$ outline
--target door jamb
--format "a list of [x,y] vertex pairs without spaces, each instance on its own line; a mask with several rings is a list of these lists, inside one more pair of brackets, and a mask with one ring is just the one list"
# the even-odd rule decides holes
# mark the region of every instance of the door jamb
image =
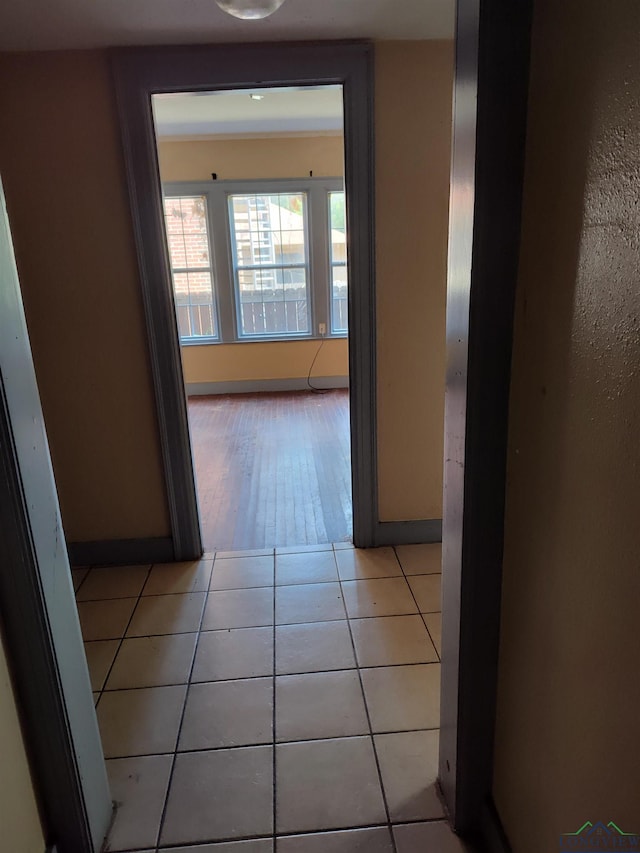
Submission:
[[504,849],[492,796],[493,757],[498,665],[510,379],[514,303],[518,270],[526,127],[532,0],[457,0],[454,126],[449,237],[445,427],[441,732],[439,779],[456,832],[480,838],[488,850]]

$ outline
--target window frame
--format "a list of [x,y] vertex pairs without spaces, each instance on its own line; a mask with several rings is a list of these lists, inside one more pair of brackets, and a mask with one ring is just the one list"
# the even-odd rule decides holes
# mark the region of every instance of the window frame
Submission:
[[[331,253],[329,222],[329,192],[346,191],[343,177],[305,177],[280,179],[254,179],[162,182],[162,198],[186,196],[206,196],[208,232],[213,272],[214,307],[218,322],[218,334],[216,338],[192,337],[180,337],[180,346],[200,346],[237,343],[255,343],[348,338],[348,330],[333,332],[331,321]],[[262,195],[288,194],[297,192],[306,194],[306,213],[307,257],[310,328],[308,333],[294,333],[255,335],[240,335],[238,300],[239,294],[235,286],[235,274],[232,227],[229,212],[229,197],[233,195],[257,194]],[[327,333],[320,336],[318,329],[323,322]]]
[[[211,222],[209,210],[209,197],[203,193],[190,193],[165,195],[163,191],[163,210],[169,267],[174,303],[176,310],[176,321],[178,328],[178,335],[181,344],[203,344],[215,342],[219,342],[221,333],[217,300],[217,290],[214,251],[214,245],[211,232]],[[209,265],[201,268],[193,267],[173,267],[169,245],[168,232],[166,226],[166,214],[164,202],[168,198],[196,198],[204,196],[205,201],[206,215],[206,234],[209,256]],[[212,295],[212,308],[214,324],[217,333],[213,335],[198,335],[184,336],[180,335],[174,276],[183,273],[189,274],[191,272],[206,272],[210,275]]]

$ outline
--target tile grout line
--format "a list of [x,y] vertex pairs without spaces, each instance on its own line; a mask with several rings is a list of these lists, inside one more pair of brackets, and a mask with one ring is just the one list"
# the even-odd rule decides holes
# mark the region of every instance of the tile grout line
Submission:
[[[198,842],[194,845],[186,847],[181,843],[161,846],[157,848],[157,853],[169,852],[177,849],[182,850],[186,849],[195,853],[201,848],[211,845],[240,844],[252,841],[266,841],[271,839],[273,835],[253,835],[249,836],[233,836],[220,840],[216,838]],[[374,829],[389,829],[387,822],[375,823],[325,829],[301,830],[294,833],[279,834],[276,838],[294,838],[320,835],[327,836],[335,833],[359,831],[364,831]],[[411,820],[399,820],[392,826],[407,826],[420,825],[424,823],[447,823],[446,818],[442,817],[436,817]],[[137,848],[130,853],[138,853],[149,850],[149,848]],[[114,851],[114,853],[122,853],[122,851]]]
[[[74,587],[74,596],[77,604],[77,595],[90,573],[94,567],[90,565],[87,570],[84,576],[78,586],[76,590]],[[71,575],[72,579],[72,586],[73,584],[73,575],[74,567],[70,566]],[[85,566],[81,568],[86,568]]]
[[[99,696],[97,700],[94,704],[94,709],[97,710],[110,677],[117,658],[122,647],[124,641],[126,637],[126,633],[133,619],[133,617],[152,568],[152,563],[147,568],[147,574],[142,584],[135,604],[132,609],[129,619],[120,638],[112,638],[112,641],[117,641],[118,645],[99,692]],[[78,603],[76,600],[76,608]],[[86,575],[89,576],[90,572]]]
[[209,588],[212,580],[215,563],[215,555],[212,561],[211,571],[207,588],[207,594],[204,601],[198,629],[196,633],[196,640],[194,646],[191,662],[187,679],[185,694],[176,737],[175,746],[173,751],[171,764],[163,807],[157,829],[155,844],[152,846],[157,850],[159,846],[164,825],[178,753],[178,745],[179,743],[191,686],[191,681],[200,640],[202,625],[204,618],[208,597]]
[[[431,577],[442,573],[428,573],[420,575],[383,575],[375,577],[347,578],[339,578],[325,581],[319,580],[305,582],[281,584],[275,584],[276,588],[300,587],[311,585],[327,585],[333,583],[356,583],[372,581],[404,578],[408,583],[410,578]],[[174,592],[166,593],[155,593],[148,595],[141,595],[145,600],[155,598],[165,598],[178,595],[192,595],[207,592],[215,593],[262,589],[272,589],[272,583],[253,586],[227,587],[209,590],[197,590],[179,593]],[[87,599],[77,602],[81,604],[108,601],[120,601],[137,596],[116,596]],[[441,611],[424,611],[428,613]],[[80,592],[81,584],[76,592]]]
[[[268,747],[272,741],[236,744],[225,746],[194,748],[183,750],[177,750],[177,755],[185,755],[197,753],[224,752],[240,749],[254,749]],[[339,735],[333,735],[329,737],[311,737],[280,741],[275,742],[277,746],[338,740],[347,741],[367,737],[367,732],[361,734]],[[439,731],[439,727],[424,727],[418,729],[386,730],[374,733],[378,735],[401,734],[411,734],[429,731]],[[131,754],[112,756],[109,760],[117,760],[127,758],[142,758],[160,755],[172,756],[175,751],[161,751],[163,752]]]
[[[356,667],[364,707],[369,730],[369,735],[371,743],[385,812],[387,821],[387,827],[390,838],[393,853],[397,853],[397,848],[392,828],[391,819],[387,797],[382,777],[381,768],[373,731],[369,709],[364,688],[361,670],[359,663],[348,612],[341,580],[339,580],[341,596],[344,609]],[[334,557],[337,565],[337,559],[334,551]]]
[[[421,611],[415,594],[403,567],[399,556],[396,550],[396,546],[394,546],[394,552],[398,561],[414,601],[418,609],[419,614],[426,630],[437,657],[438,663],[441,663],[441,656],[431,634],[425,618],[425,614]],[[442,613],[441,608],[440,611],[430,611],[427,613]],[[434,575],[439,573],[430,573]],[[440,607],[442,608],[442,603],[440,603]],[[419,577],[415,575],[411,577]]]
[[277,742],[276,719],[276,595],[277,591],[276,582],[276,563],[277,557],[274,548],[273,581],[273,664],[272,687],[272,768],[273,775],[272,780],[272,793],[273,853],[277,853],[277,787],[276,746]]
[[[349,672],[359,667],[355,666],[347,668],[343,667],[338,669],[326,670],[317,670],[283,673],[279,673],[278,677],[286,678],[307,675],[333,674],[341,672]],[[362,666],[361,669],[383,669],[420,666],[430,666],[440,664],[439,659],[429,661],[420,661],[408,663],[390,664],[382,664],[370,666]],[[148,685],[141,687],[127,687],[108,689],[92,692],[116,693],[134,690],[164,688],[164,687],[183,686],[185,682],[172,682],[159,684]],[[238,678],[211,679],[204,681],[192,681],[191,684],[217,684],[238,681],[248,681],[264,679],[270,676],[259,675],[257,676],[245,676]],[[228,631],[246,630],[238,627],[238,629],[228,629]],[[186,632],[191,634],[212,632]],[[124,638],[127,639],[141,639],[140,637]],[[306,624],[319,624],[317,623],[302,623]],[[178,634],[174,636],[183,636],[183,634]],[[261,626],[269,628],[273,626]],[[173,636],[171,635],[159,635],[163,636]]]

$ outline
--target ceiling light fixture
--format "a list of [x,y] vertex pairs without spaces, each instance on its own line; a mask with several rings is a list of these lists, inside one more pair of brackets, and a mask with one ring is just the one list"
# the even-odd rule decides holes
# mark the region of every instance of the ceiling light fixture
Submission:
[[268,17],[280,8],[285,0],[216,0],[217,5],[225,12],[237,18],[251,20],[262,19]]

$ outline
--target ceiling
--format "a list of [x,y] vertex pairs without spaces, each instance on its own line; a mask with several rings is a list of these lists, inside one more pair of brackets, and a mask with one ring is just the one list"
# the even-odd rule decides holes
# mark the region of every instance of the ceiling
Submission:
[[[239,90],[205,93],[162,94],[152,96],[157,136],[163,137],[215,135],[240,136],[262,134],[341,133],[343,124],[342,86],[328,86]],[[262,96],[261,100],[252,99],[251,95]]]
[[5,0],[0,6],[0,50],[38,50],[103,47],[121,45],[164,44],[249,41],[332,39],[341,38],[406,39],[447,39],[453,37],[455,0],[286,0],[281,8],[269,18],[259,21],[241,21],[222,12],[212,0]]

